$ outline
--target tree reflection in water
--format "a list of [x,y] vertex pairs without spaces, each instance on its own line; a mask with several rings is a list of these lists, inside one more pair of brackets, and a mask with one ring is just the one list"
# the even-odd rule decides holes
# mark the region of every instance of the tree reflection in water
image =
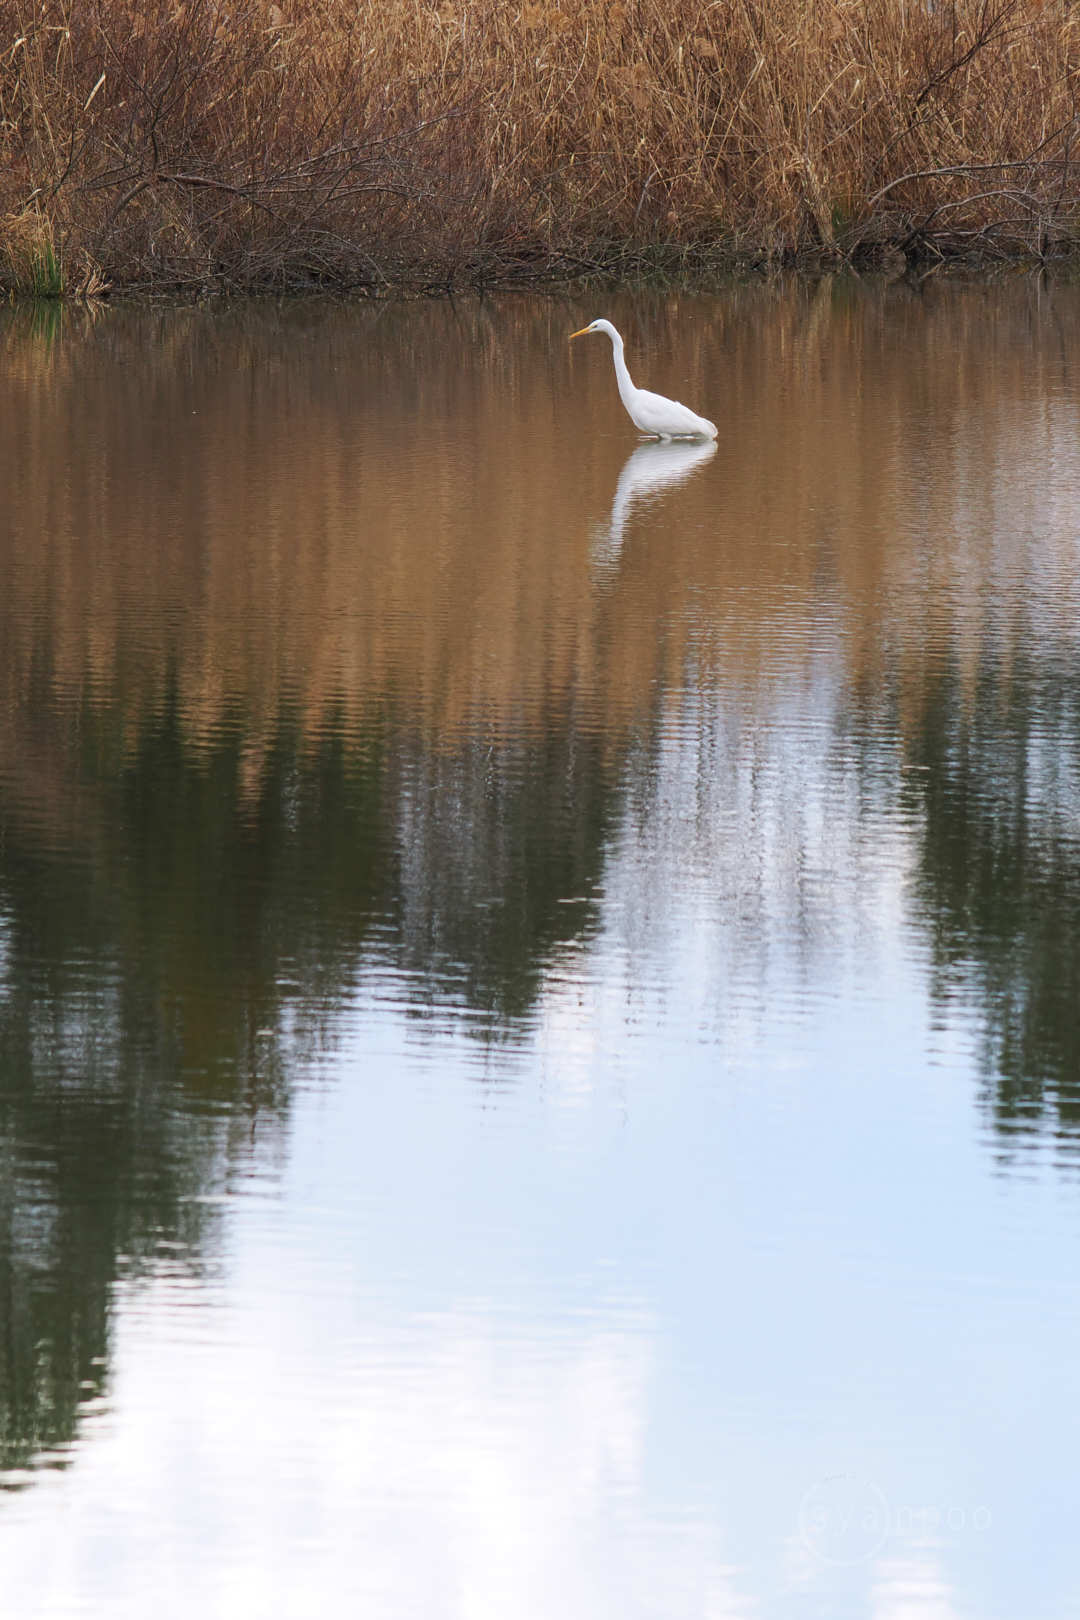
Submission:
[[[191,742],[170,702],[127,742],[115,706],[83,704],[74,712],[31,700],[9,721],[0,870],[3,949],[0,995],[0,1139],[4,1160],[0,1200],[0,1470],[22,1470],[37,1453],[60,1461],[82,1404],[100,1394],[106,1365],[110,1290],[116,1280],[163,1267],[203,1272],[215,1253],[213,1203],[236,1163],[281,1135],[292,1077],[326,1039],[372,914],[389,882],[378,805],[381,747],[378,736],[346,742],[333,727],[302,747],[286,721],[265,750],[255,791],[245,779],[245,730],[239,718],[210,743]],[[38,814],[43,762],[49,761],[49,816]]]
[[[186,736],[172,693],[132,739],[109,704],[64,712],[46,703],[24,705],[13,724],[28,746],[20,752],[9,731],[0,884],[4,942],[0,1035],[3,1204],[0,1208],[0,1466],[14,1481],[35,1455],[61,1461],[82,1404],[100,1394],[107,1360],[109,1293],[116,1280],[165,1265],[203,1271],[214,1255],[212,1202],[235,1166],[282,1132],[293,1081],[329,1041],[366,960],[376,959],[403,977],[402,997],[418,1015],[454,1006],[488,1039],[514,1037],[539,992],[549,951],[587,928],[610,806],[612,775],[598,743],[563,726],[517,744],[428,752],[408,731],[388,741],[381,721],[357,735],[333,718],[312,738],[285,717],[260,729],[257,770],[251,771],[252,734],[236,714],[211,738]],[[51,760],[50,821],[29,813],[41,758]]]
[[975,996],[985,1040],[986,1105],[1006,1151],[1050,1129],[1074,1150],[1080,1136],[1080,676],[1044,649],[1037,663],[1031,653],[1005,660],[990,646],[970,687],[957,675],[955,658],[927,688],[920,720],[907,741],[913,770],[906,790],[921,813],[916,908],[931,941],[935,993],[944,1000],[962,990]]

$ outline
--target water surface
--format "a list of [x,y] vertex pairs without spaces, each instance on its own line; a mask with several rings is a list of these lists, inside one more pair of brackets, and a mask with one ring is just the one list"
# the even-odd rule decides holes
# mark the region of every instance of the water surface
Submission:
[[[109,309],[0,317],[0,1482],[0,1611],[21,1616],[306,1616],[873,1616],[875,1620],[1043,1620],[1080,1615],[1075,1558],[1080,1158],[1080,291],[1025,279],[999,284],[817,282],[689,296],[335,308]],[[631,374],[721,423],[719,446],[641,444],[618,401],[607,340],[565,338],[600,313],[625,331]]]

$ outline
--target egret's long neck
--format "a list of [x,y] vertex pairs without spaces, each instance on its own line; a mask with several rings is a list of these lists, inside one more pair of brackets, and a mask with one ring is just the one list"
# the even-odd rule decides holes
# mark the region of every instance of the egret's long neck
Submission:
[[619,391],[624,404],[628,409],[636,391],[629,374],[624,357],[624,346],[622,337],[616,332],[610,334],[613,346],[613,357]]

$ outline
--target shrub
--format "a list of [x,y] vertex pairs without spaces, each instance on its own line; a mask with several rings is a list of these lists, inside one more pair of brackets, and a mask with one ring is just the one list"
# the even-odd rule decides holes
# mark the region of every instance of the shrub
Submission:
[[339,0],[145,0],[0,0],[0,198],[9,285],[25,287],[19,223],[33,214],[81,283],[260,290],[321,285],[374,288],[399,281],[424,288],[616,265],[636,254],[715,258],[864,252],[887,244],[920,253],[1044,254],[1071,248],[1079,214],[1074,154],[1080,13],[1062,0],[744,0],[564,0],[550,4],[497,0],[385,0],[362,7]]

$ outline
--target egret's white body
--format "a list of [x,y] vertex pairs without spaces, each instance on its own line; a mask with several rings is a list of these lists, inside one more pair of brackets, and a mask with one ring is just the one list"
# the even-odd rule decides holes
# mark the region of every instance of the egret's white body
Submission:
[[596,332],[606,333],[612,339],[614,364],[620,396],[631,419],[641,432],[667,440],[677,437],[716,439],[719,431],[712,422],[698,415],[680,403],[634,386],[625,363],[623,339],[614,325],[605,319],[598,319],[585,328],[571,335],[572,338]]

